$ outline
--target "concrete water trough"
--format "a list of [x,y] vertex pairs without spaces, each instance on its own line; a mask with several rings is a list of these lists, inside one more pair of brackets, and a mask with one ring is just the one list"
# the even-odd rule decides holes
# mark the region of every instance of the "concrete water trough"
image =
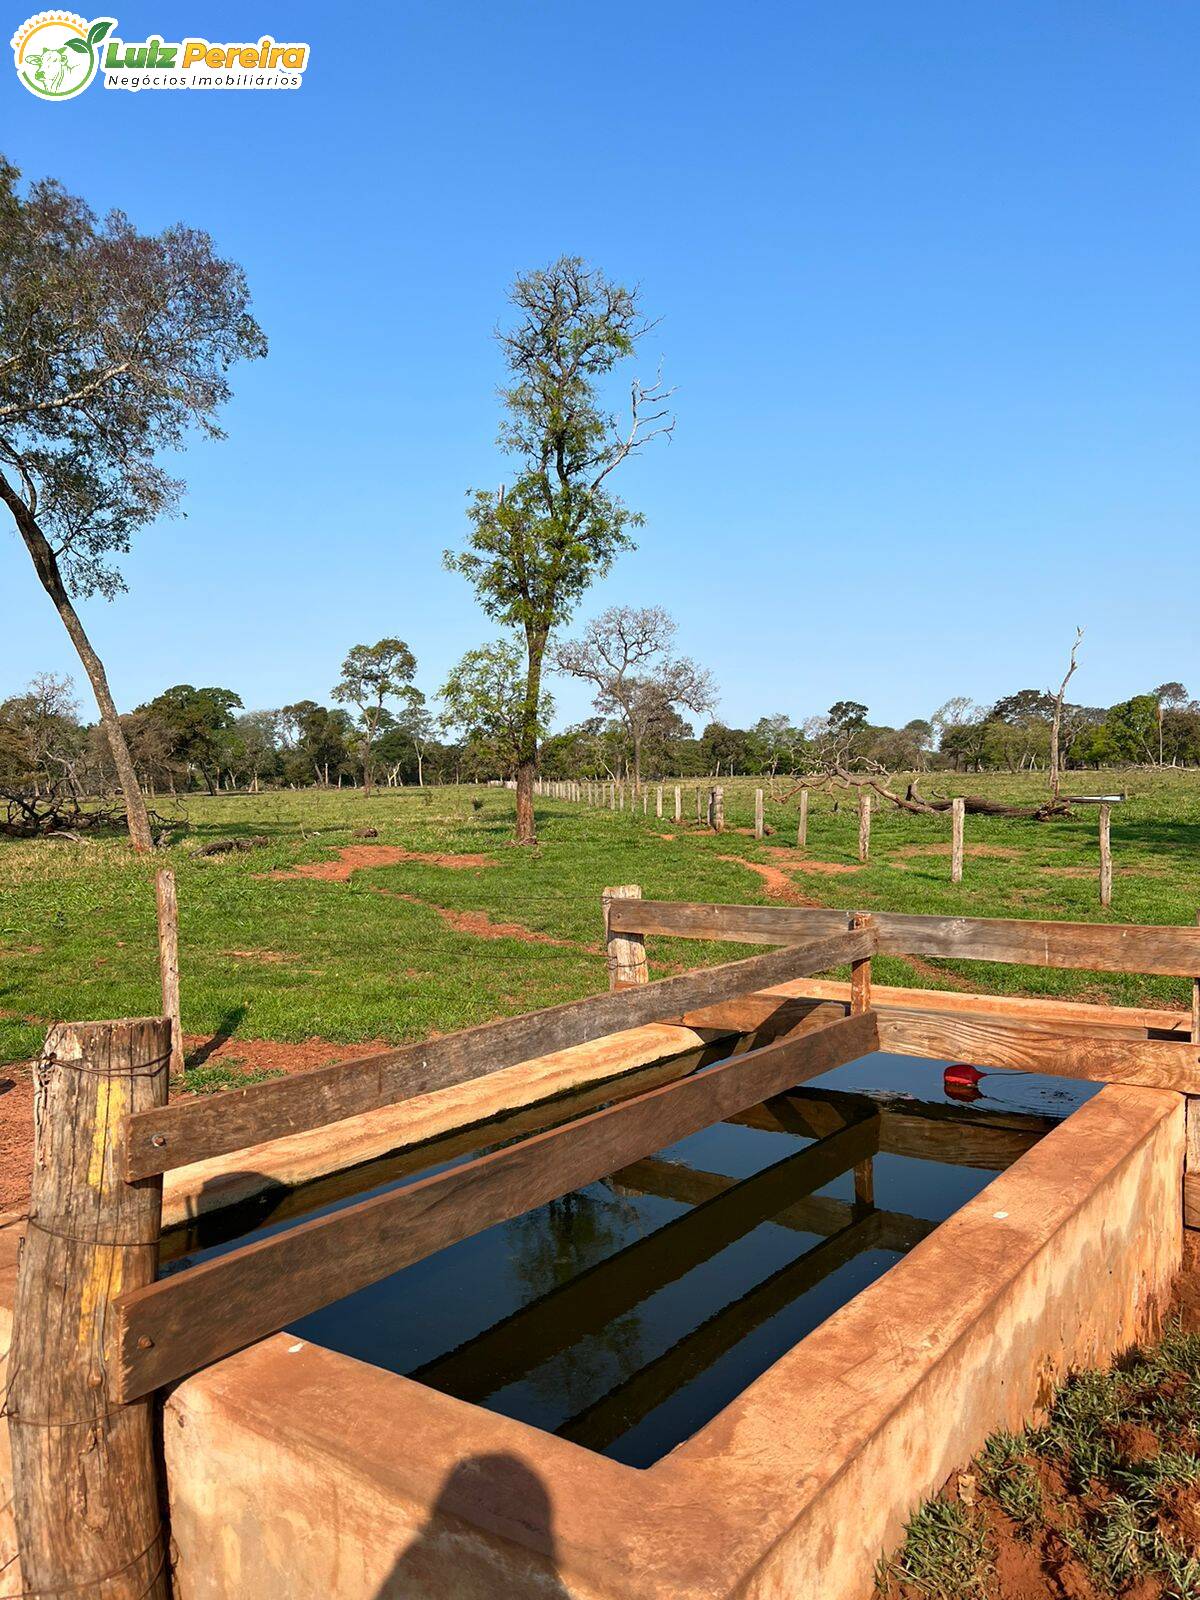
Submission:
[[[354,1063],[191,1105],[133,1107],[116,1143],[134,1183],[163,1184],[165,1276],[118,1293],[106,1309],[104,1412],[162,1404],[161,1456],[169,1513],[172,1591],[181,1600],[516,1596],[861,1598],[909,1511],[994,1430],[1030,1420],[1072,1367],[1100,1364],[1157,1329],[1182,1254],[1188,1097],[1200,1089],[1191,1020],[1177,1013],[871,987],[870,955],[881,950],[1122,970],[1193,972],[1200,964],[1198,929],[1133,929],[879,917],[848,932],[846,914],[757,907],[672,907],[628,900],[609,907],[615,967],[633,987],[534,1018],[472,1031],[469,1074],[431,1047],[391,1053],[410,1086]],[[620,1405],[640,1417],[675,1394],[674,1380],[734,1353],[750,1380],[630,1446],[613,1401],[589,1404],[569,1428],[477,1381],[481,1348],[498,1385],[620,1308],[696,1263],[723,1260],[762,1223],[791,1253],[728,1307],[699,1306],[679,1349],[642,1352],[618,1385]],[[387,1279],[397,1346],[444,1314],[423,1264],[446,1262],[445,1281],[469,1283],[453,1252],[594,1185],[639,1211],[609,1257],[502,1315],[459,1348],[418,1364],[357,1359],[339,1344],[338,1308]],[[933,1113],[943,1061],[1055,1075],[1087,1089],[1063,1118],[975,1107]],[[646,932],[781,944],[774,954],[650,985],[635,977]],[[972,1170],[965,1202],[912,1215],[887,1199],[888,1164]],[[834,1309],[746,1367],[747,1333],[842,1273]],[[708,1170],[714,1127],[745,1139],[798,1139],[797,1153],[744,1170]],[[930,1076],[928,1095],[864,1094],[861,1061],[881,1051]],[[0,1229],[0,1349],[8,1347],[20,1218]],[[35,1586],[20,1570],[12,1524],[0,1528],[0,1596]],[[129,1585],[155,1576],[145,1543],[130,1550]],[[851,961],[850,984],[805,975]]]

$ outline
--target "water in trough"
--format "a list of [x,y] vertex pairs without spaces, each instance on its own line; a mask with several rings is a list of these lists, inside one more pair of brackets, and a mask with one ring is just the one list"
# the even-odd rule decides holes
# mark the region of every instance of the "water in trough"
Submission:
[[[839,1068],[732,1121],[716,1124],[598,1182],[446,1249],[295,1323],[289,1332],[576,1441],[630,1465],[648,1466],[698,1429],[796,1342],[880,1275],[1099,1086],[1001,1071],[944,1086],[943,1064],[877,1054]],[[175,1241],[168,1272],[464,1160],[578,1113],[570,1099],[314,1183],[288,1195],[201,1221]],[[645,1071],[622,1082],[628,1093],[647,1077]],[[694,1064],[730,1055],[728,1043]]]

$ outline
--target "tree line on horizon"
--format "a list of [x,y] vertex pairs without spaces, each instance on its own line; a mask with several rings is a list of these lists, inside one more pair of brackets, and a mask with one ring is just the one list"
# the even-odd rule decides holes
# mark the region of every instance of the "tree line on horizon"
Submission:
[[[248,710],[232,688],[173,685],[120,719],[139,781],[149,794],[248,791],[276,788],[440,785],[514,780],[519,759],[519,701],[522,693],[520,652],[468,651],[433,704],[411,683],[417,665],[403,642],[393,639],[351,650],[329,705],[308,698],[274,709]],[[1045,772],[1055,698],[1046,691],[1020,690],[984,707],[954,696],[930,716],[893,727],[871,721],[867,705],[847,699],[806,720],[771,714],[742,729],[711,718],[697,729],[671,694],[683,687],[707,704],[714,697],[709,677],[689,662],[680,677],[657,678],[652,697],[643,680],[622,711],[605,688],[597,688],[595,714],[541,738],[539,772],[550,779],[657,781],[667,778],[776,777],[823,773],[832,757],[852,771]],[[120,785],[102,725],[82,720],[71,679],[43,672],[23,690],[0,701],[0,792],[83,799],[113,791]],[[1200,704],[1177,682],[1103,708],[1065,704],[1060,737],[1064,767],[1200,766]],[[512,721],[471,714],[476,695],[489,708],[508,703]]]

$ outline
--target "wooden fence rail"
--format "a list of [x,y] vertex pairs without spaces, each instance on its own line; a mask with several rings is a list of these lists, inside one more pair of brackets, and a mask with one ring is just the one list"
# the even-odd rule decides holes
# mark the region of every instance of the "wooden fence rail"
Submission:
[[[1193,977],[1200,969],[1200,928],[1169,925],[1124,925],[929,916],[879,912],[871,916],[880,954],[911,955],[1090,970]],[[632,932],[761,944],[787,944],[833,932],[846,926],[848,912],[821,908],[727,905],[642,900],[613,908],[612,932]]]
[[[388,1105],[616,1032],[676,1018],[693,1008],[771,984],[820,973],[870,954],[874,948],[874,931],[850,932],[843,914],[838,928],[796,941],[783,950],[571,1002],[284,1079],[177,1102],[129,1117],[123,1126],[124,1176],[131,1181]],[[613,899],[608,909],[610,927],[619,908],[644,902]]]

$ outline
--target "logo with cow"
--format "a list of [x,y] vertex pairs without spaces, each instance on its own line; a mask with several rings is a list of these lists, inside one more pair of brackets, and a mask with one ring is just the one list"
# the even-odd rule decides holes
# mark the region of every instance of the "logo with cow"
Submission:
[[116,25],[116,19],[109,17],[98,18],[90,22],[75,14],[62,11],[46,11],[28,19],[14,34],[11,42],[18,76],[28,90],[40,98],[53,101],[70,99],[80,94],[91,84],[99,69],[101,44]]

